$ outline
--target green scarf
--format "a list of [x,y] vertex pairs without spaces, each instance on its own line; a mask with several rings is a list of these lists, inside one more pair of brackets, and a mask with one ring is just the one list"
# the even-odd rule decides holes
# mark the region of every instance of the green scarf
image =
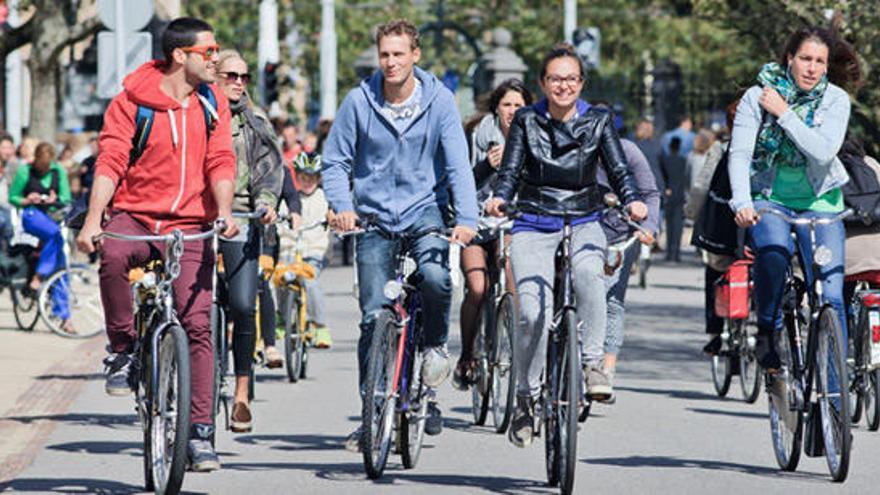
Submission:
[[[810,91],[805,91],[799,88],[790,72],[776,63],[765,64],[756,79],[762,87],[772,87],[783,97],[791,109],[808,127],[812,127],[814,115],[821,101],[828,84],[827,76],[823,76],[817,85]],[[759,172],[774,167],[787,167],[800,168],[806,165],[805,159],[796,146],[778,123],[774,122],[763,129],[760,133],[756,144],[753,163],[754,169]]]

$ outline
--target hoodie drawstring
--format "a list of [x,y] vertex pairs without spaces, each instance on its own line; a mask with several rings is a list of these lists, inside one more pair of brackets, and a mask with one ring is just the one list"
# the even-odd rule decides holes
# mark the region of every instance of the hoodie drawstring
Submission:
[[174,148],[176,149],[178,144],[178,133],[176,127],[176,121],[175,116],[173,110],[169,108],[167,111],[169,118],[172,136],[172,140]]

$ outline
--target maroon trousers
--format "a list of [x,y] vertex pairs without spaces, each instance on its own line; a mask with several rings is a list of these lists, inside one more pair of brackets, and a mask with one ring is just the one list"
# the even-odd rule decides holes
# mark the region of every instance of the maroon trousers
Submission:
[[[191,418],[193,424],[212,424],[213,345],[210,328],[210,311],[212,299],[212,274],[214,267],[214,254],[210,240],[186,243],[180,263],[180,276],[173,282],[175,308],[180,322],[189,338],[192,379],[192,401]],[[101,295],[105,316],[107,331],[112,352],[129,352],[138,337],[133,323],[132,296],[128,277],[129,269],[145,265],[149,260],[164,257],[164,245],[160,243],[142,243],[105,239],[102,243],[100,274]],[[116,213],[105,226],[103,230],[128,235],[152,235],[149,230],[126,213]]]

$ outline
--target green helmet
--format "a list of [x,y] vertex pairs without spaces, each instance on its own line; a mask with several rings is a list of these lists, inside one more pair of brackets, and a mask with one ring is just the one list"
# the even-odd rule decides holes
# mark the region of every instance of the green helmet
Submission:
[[320,175],[322,167],[322,156],[316,153],[312,154],[304,152],[300,152],[294,162],[294,168],[297,172],[301,172],[310,175]]

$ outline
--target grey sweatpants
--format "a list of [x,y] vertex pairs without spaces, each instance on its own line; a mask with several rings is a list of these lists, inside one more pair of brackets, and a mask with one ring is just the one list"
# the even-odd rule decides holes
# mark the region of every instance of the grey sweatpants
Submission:
[[[554,254],[562,239],[562,231],[553,233],[531,232],[518,232],[512,236],[511,259],[519,303],[519,334],[516,340],[515,356],[517,379],[517,394],[535,397],[540,393],[541,375],[545,362],[548,331],[552,324],[553,314]],[[597,221],[574,226],[572,245],[573,259],[573,279],[578,315],[584,329],[585,353],[589,364],[597,365],[604,355],[603,347],[606,331],[606,296],[604,270],[606,240],[603,230]]]

